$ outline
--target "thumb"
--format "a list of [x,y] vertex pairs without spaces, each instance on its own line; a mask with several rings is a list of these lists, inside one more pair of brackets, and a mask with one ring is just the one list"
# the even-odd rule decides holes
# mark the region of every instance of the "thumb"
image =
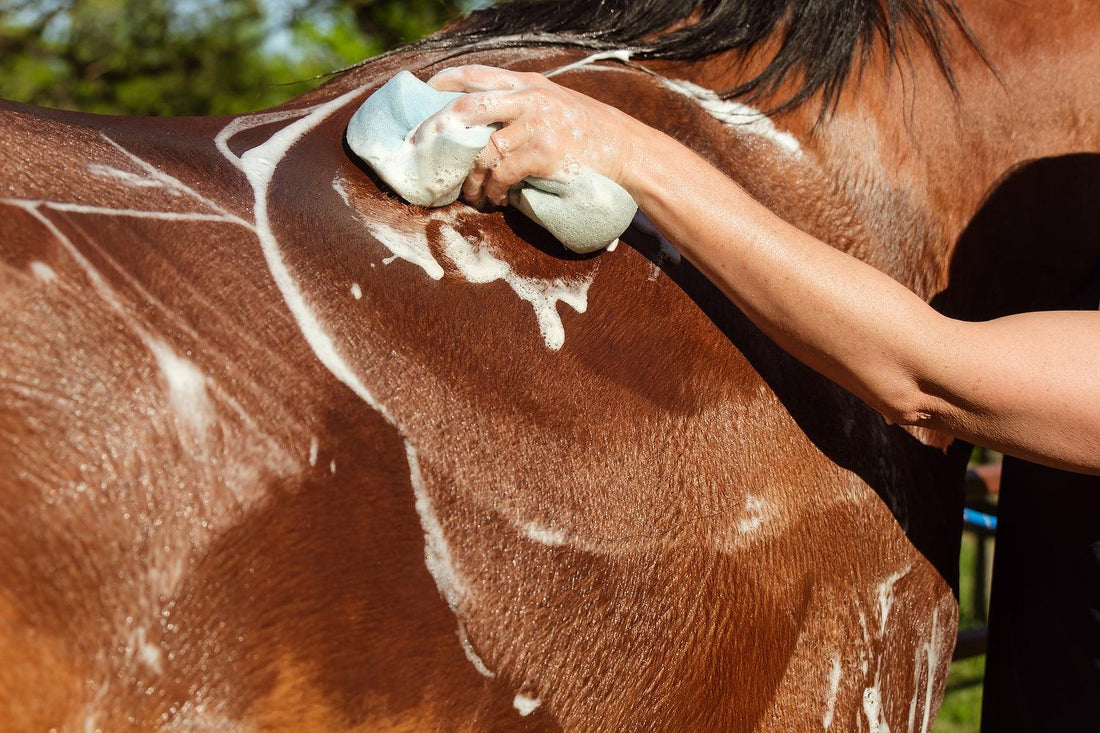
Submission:
[[474,92],[518,89],[525,86],[521,76],[515,72],[483,65],[467,65],[443,69],[426,82],[439,91]]

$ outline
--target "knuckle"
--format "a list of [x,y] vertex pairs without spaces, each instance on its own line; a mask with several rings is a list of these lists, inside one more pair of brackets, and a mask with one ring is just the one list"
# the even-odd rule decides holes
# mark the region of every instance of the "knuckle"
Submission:
[[522,167],[514,158],[503,162],[497,169],[493,171],[493,182],[505,188],[509,187],[523,178],[524,174]]
[[464,186],[462,189],[462,195],[466,200],[475,202],[481,199],[480,190],[481,192],[481,186]]
[[496,131],[490,135],[490,143],[503,157],[509,153],[511,145],[510,146],[509,135],[504,132],[504,128]]
[[487,171],[494,167],[495,163],[500,156],[494,150],[492,145],[488,145],[480,151],[474,160],[474,171],[478,171],[482,172]]
[[467,94],[453,100],[450,104],[451,111],[460,115],[465,115],[473,112],[474,108],[471,98],[473,95]]
[[548,90],[544,88],[533,87],[529,87],[518,93],[523,96],[524,101],[536,104],[543,103],[548,100],[549,96]]

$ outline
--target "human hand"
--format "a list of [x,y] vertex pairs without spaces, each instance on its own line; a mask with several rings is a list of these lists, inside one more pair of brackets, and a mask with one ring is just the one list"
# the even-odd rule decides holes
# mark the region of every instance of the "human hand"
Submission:
[[620,180],[627,152],[629,135],[625,134],[624,125],[634,120],[618,110],[582,94],[556,84],[540,74],[515,72],[482,65],[469,65],[442,70],[427,82],[437,90],[466,92],[423,124],[441,126],[458,122],[468,127],[498,123],[503,126],[491,134],[489,142],[478,156],[462,187],[462,197],[474,204],[486,200],[499,205],[506,203],[509,189],[528,176],[566,180],[582,167],[616,181]]

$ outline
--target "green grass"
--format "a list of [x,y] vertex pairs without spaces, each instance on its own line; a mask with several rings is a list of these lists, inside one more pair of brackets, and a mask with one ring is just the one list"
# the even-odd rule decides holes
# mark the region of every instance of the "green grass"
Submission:
[[[935,724],[933,728],[934,733],[975,733],[979,732],[982,691],[982,678],[984,673],[985,657],[984,655],[952,663],[947,684],[947,690]],[[973,535],[964,534],[960,559],[960,628],[970,628],[982,625],[985,619],[976,618],[972,602],[973,594],[975,551],[977,540]]]
[[982,655],[953,663],[947,683],[947,690],[935,724],[933,728],[934,733],[976,733],[979,729],[982,692],[982,680],[986,658]]

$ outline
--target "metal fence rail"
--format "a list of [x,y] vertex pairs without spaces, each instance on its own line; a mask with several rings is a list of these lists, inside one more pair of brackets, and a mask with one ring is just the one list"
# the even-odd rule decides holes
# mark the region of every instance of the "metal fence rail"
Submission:
[[[997,500],[1000,480],[1000,464],[984,464],[970,469],[967,474],[965,486],[965,503],[963,531],[974,534],[977,540],[975,556],[972,568],[972,600],[975,616],[984,620],[988,613],[987,584],[986,580],[989,563],[987,540],[996,536],[997,524]],[[985,654],[987,641],[987,628],[984,624],[980,627],[962,630],[958,634],[953,659],[958,660]]]

